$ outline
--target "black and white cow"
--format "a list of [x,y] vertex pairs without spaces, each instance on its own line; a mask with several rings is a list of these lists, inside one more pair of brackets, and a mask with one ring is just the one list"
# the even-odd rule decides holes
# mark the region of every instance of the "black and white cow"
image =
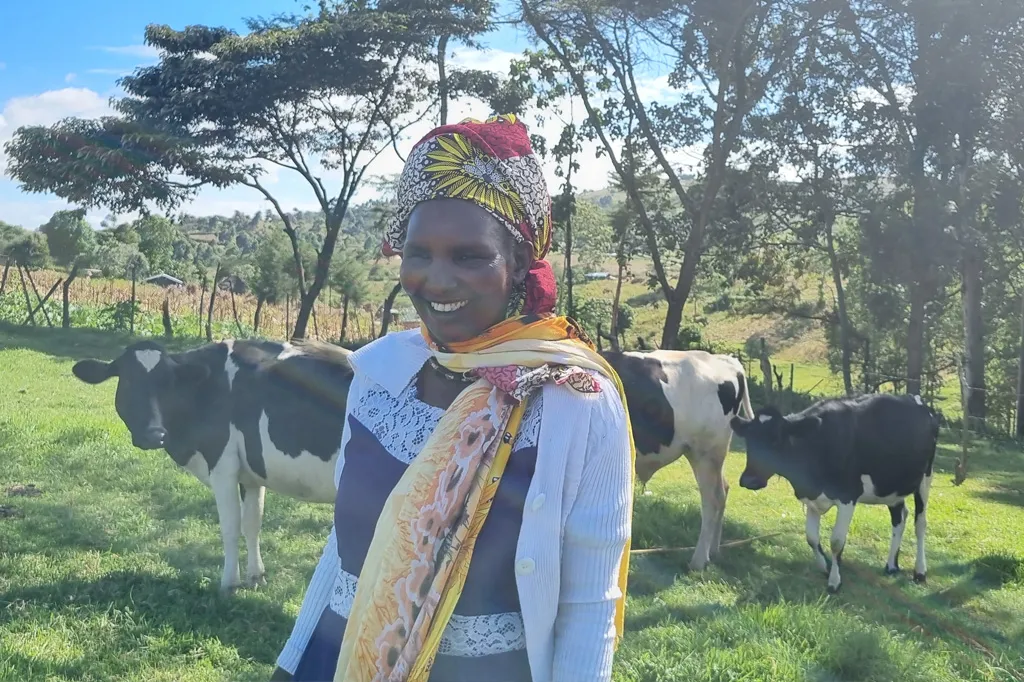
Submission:
[[334,470],[340,445],[346,401],[352,375],[345,349],[315,342],[285,343],[258,341],[227,340],[182,353],[170,353],[153,340],[130,344],[118,358],[109,363],[91,359],[76,362],[71,371],[85,383],[97,384],[116,376],[115,410],[130,431],[134,446],[147,450],[163,448],[179,466],[189,471],[214,492],[224,549],[221,591],[228,592],[239,586],[239,533],[244,533],[247,552],[247,585],[266,584],[259,539],[266,488],[303,501],[329,503],[335,499]]
[[602,352],[604,357],[620,376],[625,391],[637,454],[635,471],[645,493],[647,483],[658,470],[686,455],[696,479],[701,499],[701,532],[689,566],[695,570],[702,570],[719,549],[729,486],[722,472],[732,437],[730,419],[738,415],[741,407],[746,415],[753,416],[743,366],[735,357],[699,351],[656,350],[648,352]]
[[[899,573],[898,556],[908,514],[904,499],[914,494],[917,552],[914,580],[925,583],[927,570],[925,552],[926,512],[939,431],[939,417],[916,395],[870,394],[858,397],[823,400],[798,413],[784,416],[774,407],[759,408],[753,420],[732,419],[732,429],[746,441],[747,465],[739,480],[742,487],[753,490],[764,488],[775,473],[789,481],[797,498],[806,506],[806,537],[821,570],[828,574],[828,590],[835,593],[841,586],[839,566],[856,504],[886,505],[890,510],[892,529],[891,545],[885,571],[888,575]],[[838,509],[831,539],[831,561],[820,545],[820,518],[835,505]]]

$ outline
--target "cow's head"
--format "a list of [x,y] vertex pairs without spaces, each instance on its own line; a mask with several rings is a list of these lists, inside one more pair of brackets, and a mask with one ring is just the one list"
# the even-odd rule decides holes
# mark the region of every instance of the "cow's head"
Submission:
[[182,361],[169,355],[157,342],[143,341],[128,346],[118,358],[108,363],[93,359],[80,360],[71,368],[74,375],[85,383],[98,384],[114,376],[119,378],[115,396],[116,411],[131,433],[133,444],[140,449],[157,449],[164,446],[168,434],[169,416],[187,412],[190,404],[195,402],[196,389],[209,375],[209,368],[205,365]]
[[786,463],[793,457],[793,440],[805,437],[817,430],[822,420],[816,416],[783,416],[777,408],[768,405],[756,411],[753,419],[748,420],[738,416],[731,418],[730,425],[734,432],[745,440],[747,451],[746,467],[740,477],[740,486],[752,490],[759,490],[767,486],[769,479],[776,474],[787,470]]

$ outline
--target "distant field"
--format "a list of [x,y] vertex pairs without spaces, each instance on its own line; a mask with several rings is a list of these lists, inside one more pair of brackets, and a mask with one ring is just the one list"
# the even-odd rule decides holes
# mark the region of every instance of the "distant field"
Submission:
[[[332,520],[329,505],[304,505],[268,492],[262,544],[270,582],[265,589],[241,592],[231,600],[217,596],[222,547],[212,494],[191,476],[176,469],[164,453],[135,450],[113,407],[114,382],[90,388],[70,376],[73,358],[114,357],[125,337],[94,331],[24,330],[0,325],[0,502],[24,516],[0,517],[0,680],[66,682],[174,681],[196,682],[265,680],[290,629]],[[730,491],[724,542],[779,534],[723,550],[721,561],[699,575],[686,572],[689,551],[632,557],[626,635],[615,664],[615,682],[732,681],[736,680],[878,682],[1024,680],[1024,466],[1019,452],[978,443],[969,481],[957,489],[950,484],[954,447],[943,444],[929,512],[929,583],[916,586],[906,573],[893,579],[881,575],[889,540],[889,513],[876,507],[858,509],[844,556],[844,588],[831,598],[804,542],[802,508],[778,479],[756,494],[736,484],[744,463],[742,443],[726,463]],[[681,462],[659,473],[635,504],[633,548],[693,546],[699,530],[698,495],[689,469]],[[914,533],[905,534],[902,565],[912,565]],[[32,483],[40,496],[11,496],[7,490]],[[811,376],[811,366],[798,366],[797,377]],[[831,514],[821,536],[830,534]]]

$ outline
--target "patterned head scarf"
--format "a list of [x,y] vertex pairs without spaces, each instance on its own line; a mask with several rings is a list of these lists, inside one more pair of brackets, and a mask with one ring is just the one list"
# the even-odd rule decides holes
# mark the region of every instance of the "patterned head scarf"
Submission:
[[431,199],[452,198],[470,201],[486,210],[510,230],[517,243],[532,243],[534,261],[524,284],[525,291],[514,292],[510,315],[550,313],[554,311],[556,300],[556,283],[550,264],[544,259],[551,245],[551,200],[541,168],[531,146],[526,126],[513,114],[493,116],[482,122],[468,118],[459,123],[435,128],[415,145],[404,166],[396,197],[397,210],[388,222],[382,250],[386,257],[400,253],[406,236],[408,218],[417,204]]

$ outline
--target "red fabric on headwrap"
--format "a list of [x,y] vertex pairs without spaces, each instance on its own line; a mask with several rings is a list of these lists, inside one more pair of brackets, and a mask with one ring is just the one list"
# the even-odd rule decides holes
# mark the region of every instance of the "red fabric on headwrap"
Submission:
[[541,167],[533,153],[527,129],[515,115],[501,115],[480,122],[470,119],[436,128],[423,137],[414,147],[407,160],[398,187],[395,212],[389,220],[381,251],[387,256],[400,254],[406,231],[408,218],[417,204],[433,199],[454,198],[473,202],[488,211],[508,228],[518,242],[529,242],[533,247],[534,262],[526,281],[524,313],[553,313],[556,300],[556,282],[550,264],[543,260],[551,246],[551,201]]

